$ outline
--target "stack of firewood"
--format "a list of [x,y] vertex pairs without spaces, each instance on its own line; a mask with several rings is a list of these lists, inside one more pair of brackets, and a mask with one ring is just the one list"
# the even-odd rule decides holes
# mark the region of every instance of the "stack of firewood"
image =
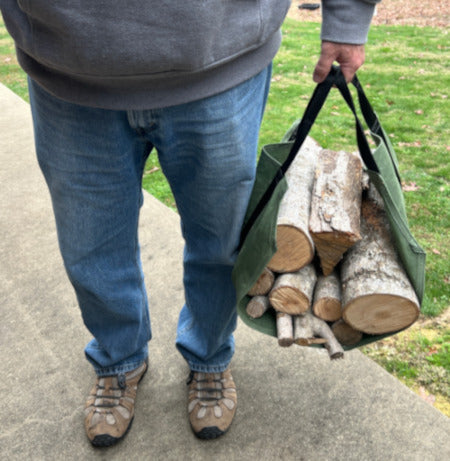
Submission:
[[359,155],[322,149],[308,137],[285,176],[289,187],[280,205],[277,226],[277,251],[249,293],[251,297],[246,310],[250,317],[257,318],[272,308],[275,312],[279,345],[286,347],[294,343],[302,345],[324,344],[332,358],[343,357],[343,347],[358,344],[364,334],[376,335],[398,331],[411,325],[419,316],[419,301],[400,261],[392,240],[388,221],[381,198],[363,170]]

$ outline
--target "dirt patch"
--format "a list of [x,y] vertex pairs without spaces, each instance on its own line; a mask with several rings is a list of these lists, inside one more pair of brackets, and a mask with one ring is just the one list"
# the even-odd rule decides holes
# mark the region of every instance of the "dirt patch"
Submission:
[[[376,13],[373,19],[372,24],[378,25],[382,24],[395,25],[404,25],[427,26],[446,28],[450,26],[450,0],[434,0],[427,2],[423,0],[383,0],[377,7]],[[288,16],[296,20],[321,22],[321,16],[320,8],[314,11],[306,10],[301,10],[297,7],[303,2],[297,0],[292,2]]]

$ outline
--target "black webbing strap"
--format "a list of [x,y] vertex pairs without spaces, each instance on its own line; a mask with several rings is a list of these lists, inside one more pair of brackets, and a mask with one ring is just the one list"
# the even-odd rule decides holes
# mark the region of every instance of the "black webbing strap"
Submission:
[[243,227],[240,240],[239,249],[240,249],[247,235],[262,211],[270,199],[276,187],[283,178],[287,170],[293,161],[309,132],[328,95],[328,94],[334,83],[335,75],[337,69],[333,67],[330,73],[325,80],[325,81],[317,85],[304,113],[301,121],[292,137],[295,136],[295,140],[285,161],[278,169],[272,181],[266,190],[249,218]]
[[370,103],[367,98],[361,85],[356,75],[352,81],[353,86],[354,85],[357,90],[358,97],[360,108],[366,123],[370,130],[382,139],[386,146],[392,161],[395,170],[396,176],[401,185],[401,179],[396,160],[392,158],[392,154],[389,147],[390,143],[386,138],[378,118],[375,113]]

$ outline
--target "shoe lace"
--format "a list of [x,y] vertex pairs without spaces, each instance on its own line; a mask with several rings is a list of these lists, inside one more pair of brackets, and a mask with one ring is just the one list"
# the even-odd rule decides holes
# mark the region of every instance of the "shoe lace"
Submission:
[[[95,391],[95,398],[94,405],[97,410],[107,411],[107,409],[115,407],[119,405],[119,401],[123,396],[123,392],[126,388],[126,377],[123,372],[115,377],[107,377],[102,380],[98,379]],[[115,385],[114,378],[117,380],[117,386]]]
[[224,398],[224,388],[223,384],[224,380],[221,373],[208,373],[192,372],[191,370],[187,383],[188,385],[195,381],[196,383],[195,390],[196,398],[203,402],[218,402]]

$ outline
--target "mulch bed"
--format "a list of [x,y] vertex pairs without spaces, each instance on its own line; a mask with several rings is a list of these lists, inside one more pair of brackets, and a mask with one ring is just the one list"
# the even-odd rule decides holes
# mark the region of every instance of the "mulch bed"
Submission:
[[[393,25],[404,25],[427,26],[443,28],[448,28],[450,24],[450,0],[434,0],[430,1],[418,0],[384,0],[378,4],[376,13],[373,19],[372,24],[378,25],[382,24]],[[309,21],[320,22],[321,18],[321,9],[313,10],[301,10],[297,8],[303,2],[296,0],[292,2],[288,17],[304,21]]]

